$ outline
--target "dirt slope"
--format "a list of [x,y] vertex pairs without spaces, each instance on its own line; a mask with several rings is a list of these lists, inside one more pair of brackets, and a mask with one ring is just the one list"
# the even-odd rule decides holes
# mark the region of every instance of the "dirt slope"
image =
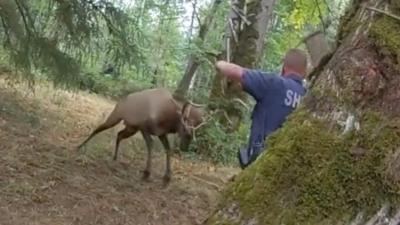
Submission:
[[177,158],[173,159],[173,179],[169,188],[163,189],[161,183],[165,165],[165,155],[157,141],[152,178],[152,182],[141,182],[140,171],[145,167],[145,147],[139,135],[122,142],[119,161],[112,161],[115,134],[122,127],[116,127],[96,136],[87,146],[84,153],[79,154],[73,150],[101,120],[102,122],[113,107],[113,102],[91,95],[83,93],[76,94],[54,89],[44,84],[38,84],[33,95],[24,85],[10,86],[1,78],[0,85],[0,225],[39,224],[43,225],[52,224],[124,224],[147,225],[199,224],[215,206],[220,190],[230,177],[239,171],[234,168],[216,168],[206,163],[200,164]]

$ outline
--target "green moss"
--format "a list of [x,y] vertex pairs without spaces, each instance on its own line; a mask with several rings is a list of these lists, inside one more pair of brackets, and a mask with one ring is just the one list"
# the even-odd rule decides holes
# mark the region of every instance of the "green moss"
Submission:
[[[384,160],[385,156],[393,151],[400,143],[399,134],[393,130],[381,116],[371,112],[363,115],[361,119],[361,130],[346,136],[340,136],[339,132],[328,130],[324,122],[311,117],[308,111],[301,109],[291,116],[284,127],[278,131],[268,139],[268,150],[251,166],[240,174],[234,183],[224,193],[225,201],[222,205],[228,205],[232,202],[238,202],[244,217],[250,218],[255,217],[263,224],[322,224],[336,224],[344,218],[352,218],[362,209],[368,214],[372,214],[386,201],[393,203],[399,203],[399,186],[386,178]],[[355,156],[354,149],[359,149],[363,155]]]
[[400,55],[400,24],[394,19],[390,18],[386,16],[384,16],[375,21],[371,27],[370,33],[373,38],[374,38],[375,42],[379,47],[384,48],[390,52],[396,55]]
[[240,225],[237,223],[233,222],[221,217],[220,215],[214,215],[213,217],[207,220],[206,224],[221,225]]

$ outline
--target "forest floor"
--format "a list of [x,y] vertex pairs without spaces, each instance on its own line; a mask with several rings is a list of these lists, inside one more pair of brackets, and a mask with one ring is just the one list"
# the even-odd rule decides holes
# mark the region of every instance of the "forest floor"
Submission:
[[162,188],[162,177],[165,167],[165,155],[160,143],[156,139],[152,178],[150,182],[141,181],[141,171],[145,165],[146,150],[140,134],[122,142],[118,161],[112,161],[116,134],[121,128],[121,124],[96,136],[89,142],[81,153],[75,151],[76,147],[113,109],[114,102],[83,92],[74,93],[55,89],[45,84],[35,84],[34,93],[22,84],[10,84],[2,77],[0,83],[0,225],[39,224],[43,225],[74,224],[114,224],[151,225],[200,224],[214,208],[218,200],[219,194],[230,177],[238,173],[240,169],[232,167],[217,167],[205,162],[195,162],[175,155],[172,162],[173,175],[170,185],[166,188]]

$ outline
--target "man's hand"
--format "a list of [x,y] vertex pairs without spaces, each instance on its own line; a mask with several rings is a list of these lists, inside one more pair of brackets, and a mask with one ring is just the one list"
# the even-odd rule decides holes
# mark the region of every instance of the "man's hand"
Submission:
[[242,82],[242,78],[244,70],[241,66],[231,63],[229,63],[225,61],[217,61],[215,65],[217,69],[221,74],[234,81],[239,83],[240,85]]

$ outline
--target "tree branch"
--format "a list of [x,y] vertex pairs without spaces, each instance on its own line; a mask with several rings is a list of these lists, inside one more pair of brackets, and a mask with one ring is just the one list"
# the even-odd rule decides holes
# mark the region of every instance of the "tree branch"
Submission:
[[400,21],[400,16],[398,16],[386,11],[373,7],[365,6],[365,8],[370,10],[373,11],[381,13],[392,18]]
[[196,9],[195,16],[198,23],[198,25],[199,27],[203,25],[202,24],[199,14],[198,15],[197,11]]
[[107,26],[111,32],[110,33],[116,32],[120,32],[119,31],[114,25],[108,16],[101,10],[99,5],[96,4],[92,1],[87,1],[85,2],[92,6],[92,8],[100,14],[106,22]]
[[231,28],[231,34],[232,32],[235,44],[239,43],[238,42],[238,36],[234,28],[234,27],[233,23],[231,19],[228,19],[230,30]]
[[231,7],[234,12],[247,24],[245,25],[249,25],[248,26],[252,23],[245,17],[247,16],[243,15],[235,5],[232,5]]
[[321,19],[322,26],[324,33],[326,33],[325,22],[324,23],[322,12],[320,6],[318,2],[318,0],[314,0],[317,7],[319,14],[318,13],[319,17],[320,21]]
[[6,39],[4,43],[3,46],[5,46],[4,44],[6,43],[10,44],[11,43],[10,39],[11,41],[10,35],[9,28],[4,20],[4,19],[2,16],[1,19],[4,30],[6,37]]
[[24,25],[26,31],[29,37],[31,34],[31,30],[30,30],[26,19],[25,14],[21,6],[19,1],[17,0],[15,0],[16,5],[19,12],[22,18]]
[[301,39],[295,47],[296,48],[306,41],[310,38],[322,32],[321,30],[316,30],[318,31],[313,32],[302,39]]
[[27,5],[26,6],[25,2],[22,2],[19,0],[16,1],[19,3],[21,8],[25,11],[26,15],[27,18],[29,23],[32,28],[33,32],[36,33],[36,28],[34,24],[34,21],[30,12]]

